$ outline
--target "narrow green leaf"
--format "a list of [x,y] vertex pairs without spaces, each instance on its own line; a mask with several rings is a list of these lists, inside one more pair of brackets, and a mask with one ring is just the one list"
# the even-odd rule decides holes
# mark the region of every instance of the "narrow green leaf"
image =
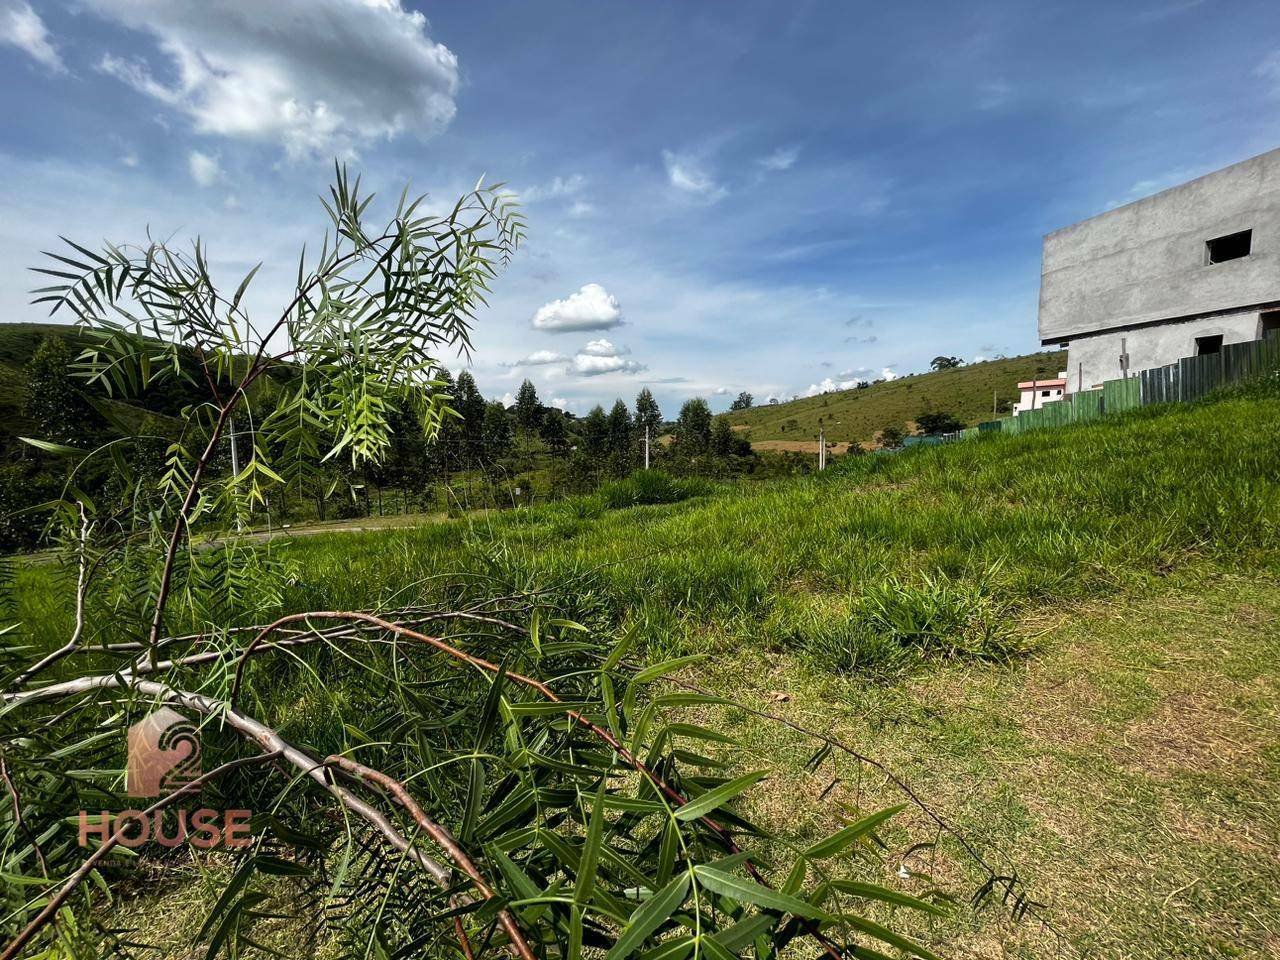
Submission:
[[869,815],[859,820],[805,850],[805,856],[812,860],[825,858],[837,855],[905,808],[907,804],[903,803]]
[[803,900],[765,887],[752,880],[745,879],[701,865],[693,867],[699,882],[711,891],[738,901],[752,904],[761,908],[812,919],[826,919],[826,914],[818,908]]
[[605,817],[604,810],[604,798],[608,780],[602,778],[594,800],[590,820],[579,866],[574,894],[575,903],[581,905],[589,903],[596,879],[596,870]]
[[636,673],[632,682],[641,683],[646,683],[678,670],[688,665],[699,662],[707,658],[707,654],[697,654],[676,658],[649,666]]
[[83,457],[88,455],[89,451],[67,445],[21,436],[20,440],[36,448],[49,453],[61,456]]
[[688,893],[690,882],[688,873],[682,873],[651,897],[632,914],[618,939],[606,956],[606,960],[623,960],[639,948],[646,938],[661,926],[684,901]]
[[846,880],[834,880],[829,883],[832,888],[856,897],[875,900],[926,912],[938,916],[948,916],[947,911],[938,906],[908,894],[878,885]]
[[768,775],[768,770],[760,770],[740,776],[706,792],[682,806],[675,813],[675,818],[685,822],[699,818],[722,805],[730,799],[750,788]]
[[852,927],[866,934],[898,948],[903,951],[926,960],[938,960],[937,956],[922,946],[872,921],[860,917],[848,915],[841,915],[840,920]]

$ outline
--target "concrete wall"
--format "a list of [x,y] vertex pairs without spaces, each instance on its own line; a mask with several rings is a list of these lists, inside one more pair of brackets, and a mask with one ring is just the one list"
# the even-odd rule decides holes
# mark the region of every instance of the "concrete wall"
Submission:
[[1122,374],[1119,360],[1122,338],[1130,358],[1130,373],[1173,363],[1184,357],[1195,355],[1195,341],[1197,337],[1222,334],[1225,344],[1259,339],[1260,333],[1260,312],[1255,310],[1213,316],[1133,330],[1104,333],[1072,339],[1067,352],[1067,375],[1068,393],[1077,392],[1080,372],[1085,390],[1100,386],[1105,381],[1119,378]]
[[[1236,310],[1280,301],[1280,150],[1276,150],[1050,234],[1044,240],[1039,322],[1040,337],[1044,343],[1061,343],[1114,328]],[[1206,266],[1205,241],[1246,229],[1253,229],[1252,253],[1247,258]],[[1142,347],[1149,335],[1136,330],[1128,335],[1134,369],[1139,369],[1138,349],[1166,355],[1165,337],[1186,338],[1184,332],[1154,335],[1160,343]]]

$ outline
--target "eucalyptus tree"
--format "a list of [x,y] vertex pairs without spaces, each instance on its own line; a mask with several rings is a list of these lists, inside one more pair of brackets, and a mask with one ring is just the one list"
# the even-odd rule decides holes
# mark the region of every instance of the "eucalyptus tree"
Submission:
[[[0,808],[1,960],[31,949],[51,958],[146,953],[111,911],[120,882],[200,871],[192,891],[210,890],[194,939],[205,957],[290,952],[297,956],[566,958],[775,956],[801,937],[829,956],[874,956],[875,940],[927,958],[926,950],[869,918],[886,905],[939,914],[936,903],[846,876],[854,854],[884,873],[874,843],[892,811],[831,810],[831,836],[777,837],[749,820],[744,803],[767,770],[734,771],[747,759],[724,734],[681,718],[681,711],[721,709],[726,701],[674,683],[696,657],[643,666],[634,631],[611,640],[568,616],[602,617],[584,578],[543,586],[503,579],[501,556],[477,557],[475,570],[448,585],[435,577],[370,609],[312,609],[316,593],[301,562],[234,533],[250,507],[297,475],[337,463],[356,471],[391,455],[397,410],[413,410],[426,437],[451,417],[439,354],[469,347],[470,327],[491,281],[524,237],[519,207],[497,188],[477,187],[441,216],[402,196],[383,226],[367,224],[373,201],[340,167],[325,206],[331,225],[317,252],[300,257],[295,288],[265,323],[250,317],[245,298],[257,268],[228,292],[215,283],[204,244],[87,247],[71,242],[42,271],[57,280],[38,299],[73,315],[93,344],[79,359],[82,376],[123,394],[184,374],[183,356],[194,355],[209,398],[185,411],[182,434],[168,444],[154,502],[144,517],[107,514],[74,486],[74,471],[90,458],[114,456],[116,443],[92,450],[33,437],[36,446],[76,461],[64,498],[51,507],[50,540],[60,548],[68,583],[67,636],[51,650],[32,650],[49,626],[9,622],[0,655],[0,779],[9,801]],[[160,705],[195,717],[206,771],[132,818],[156,823],[155,841],[130,833],[127,815],[97,825],[74,812],[121,810],[125,731]],[[186,799],[201,791],[214,805],[254,810],[247,846],[193,859],[173,855]],[[267,410],[255,409],[256,383],[283,366],[287,388]],[[834,743],[822,735],[811,769],[834,761]],[[245,441],[232,470],[223,456],[232,431]]]
[[634,422],[636,428],[642,435],[647,428],[654,439],[662,423],[661,411],[652,393],[648,387],[643,387],[638,394],[636,400]]

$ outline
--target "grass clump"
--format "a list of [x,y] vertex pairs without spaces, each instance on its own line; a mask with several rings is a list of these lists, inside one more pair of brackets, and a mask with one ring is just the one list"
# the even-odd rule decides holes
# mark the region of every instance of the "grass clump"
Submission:
[[606,484],[596,493],[607,509],[619,509],[640,505],[669,504],[708,495],[715,490],[715,485],[702,477],[676,477],[659,470],[638,471],[623,479]]
[[1014,630],[1009,601],[993,588],[993,579],[960,580],[939,572],[910,579],[894,576],[872,582],[846,603],[801,605],[776,617],[773,624],[785,647],[798,648],[821,669],[842,673],[861,671],[893,677],[925,662],[965,659],[1002,661],[1025,652],[1027,647]]

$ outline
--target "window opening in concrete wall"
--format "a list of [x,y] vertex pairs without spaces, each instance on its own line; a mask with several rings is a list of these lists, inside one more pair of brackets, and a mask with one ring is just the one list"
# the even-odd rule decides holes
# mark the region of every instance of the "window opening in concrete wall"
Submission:
[[1280,310],[1262,313],[1260,321],[1260,338],[1265,338],[1269,336],[1280,336]]
[[1206,263],[1210,265],[1250,256],[1251,250],[1252,230],[1250,229],[1206,241]]
[[1197,356],[1220,353],[1223,345],[1223,336],[1222,334],[1197,337],[1195,341]]

